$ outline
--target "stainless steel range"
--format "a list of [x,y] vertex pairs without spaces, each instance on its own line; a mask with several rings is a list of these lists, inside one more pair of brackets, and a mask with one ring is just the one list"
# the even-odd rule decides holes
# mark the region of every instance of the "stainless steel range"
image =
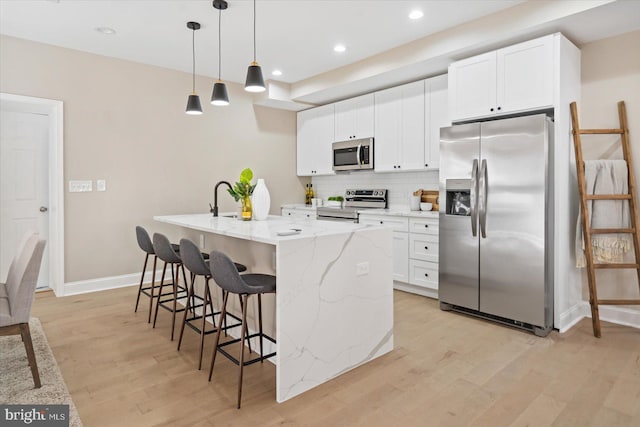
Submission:
[[322,220],[345,221],[358,222],[358,211],[363,209],[386,208],[387,204],[387,189],[348,189],[345,193],[345,198],[344,207],[317,207],[317,219]]

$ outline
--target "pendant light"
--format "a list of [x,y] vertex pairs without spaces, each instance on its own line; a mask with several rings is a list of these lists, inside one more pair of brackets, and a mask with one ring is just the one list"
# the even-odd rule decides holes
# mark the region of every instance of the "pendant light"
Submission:
[[218,79],[213,88],[211,99],[211,104],[218,106],[225,106],[229,104],[229,99],[226,85],[221,81],[221,11],[228,8],[227,0],[213,0],[213,7],[218,10],[219,14],[218,27]]
[[261,92],[265,91],[265,86],[263,77],[262,72],[260,67],[256,61],[256,0],[253,0],[253,61],[248,68],[246,79],[245,90],[251,92]]
[[196,22],[191,21],[187,23],[187,27],[192,30],[192,56],[193,60],[192,65],[192,94],[188,96],[188,101],[186,109],[186,114],[194,115],[198,115],[202,114],[202,109],[200,99],[195,90],[195,31],[200,29],[201,25]]

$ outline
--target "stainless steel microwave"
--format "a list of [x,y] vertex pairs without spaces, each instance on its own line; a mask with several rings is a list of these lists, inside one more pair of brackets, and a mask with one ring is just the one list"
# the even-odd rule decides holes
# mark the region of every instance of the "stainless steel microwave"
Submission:
[[372,170],[374,167],[374,138],[365,138],[361,139],[356,139],[332,143],[333,155],[333,170],[338,171],[363,170]]

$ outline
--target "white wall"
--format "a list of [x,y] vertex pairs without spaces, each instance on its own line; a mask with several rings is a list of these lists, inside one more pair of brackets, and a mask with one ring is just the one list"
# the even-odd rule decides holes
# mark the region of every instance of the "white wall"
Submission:
[[[214,79],[197,77],[196,84],[205,111],[202,116],[187,116],[184,111],[191,88],[191,78],[189,74],[0,35],[0,92],[64,101],[64,181],[107,179],[107,192],[65,193],[65,282],[75,282],[136,273],[142,269],[143,256],[135,240],[135,225],[143,225],[151,232],[158,230],[165,232],[174,241],[183,234],[177,227],[161,226],[152,220],[153,215],[207,212],[212,201],[214,184],[220,180],[236,181],[242,168],[251,167],[257,178],[264,178],[271,193],[272,212],[278,212],[281,203],[303,200],[305,179],[296,177],[296,113],[254,106],[252,97],[238,84],[228,84],[231,103],[228,107],[213,107],[208,102]],[[220,195],[221,210],[235,210],[237,205],[223,189]],[[291,194],[301,196],[291,201]]]
[[[581,128],[619,128],[617,101],[624,100],[626,105],[636,183],[640,182],[640,48],[640,30],[618,36],[605,39],[582,46],[582,101],[578,108]],[[599,298],[639,298],[639,288],[636,274],[634,270],[620,271],[602,270],[596,272]],[[621,154],[619,138],[614,136],[583,137],[585,159],[610,158],[621,158]],[[600,306],[601,319],[611,319],[640,327],[640,310],[639,306],[625,307]],[[588,300],[587,274],[583,271],[583,299]]]

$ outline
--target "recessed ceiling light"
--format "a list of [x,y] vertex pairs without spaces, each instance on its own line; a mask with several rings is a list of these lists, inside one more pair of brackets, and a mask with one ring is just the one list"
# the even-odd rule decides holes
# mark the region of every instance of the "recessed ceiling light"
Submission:
[[280,76],[282,75],[282,71],[276,69],[272,71],[272,75],[276,76]]
[[414,10],[410,12],[409,17],[410,19],[415,20],[422,18],[424,15],[424,13],[420,10]]
[[339,53],[344,52],[346,51],[346,47],[342,44],[336,44],[333,49],[334,51]]
[[111,35],[116,34],[116,32],[113,28],[107,27],[98,27],[94,29],[102,34]]

